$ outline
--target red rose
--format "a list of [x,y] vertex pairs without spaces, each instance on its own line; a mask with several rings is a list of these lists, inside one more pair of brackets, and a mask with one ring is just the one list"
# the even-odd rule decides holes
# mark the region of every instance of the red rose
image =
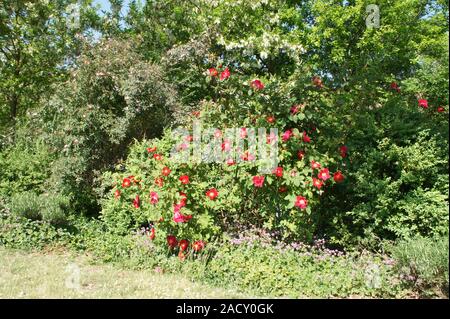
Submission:
[[314,186],[318,189],[320,190],[323,185],[323,182],[319,179],[313,178],[313,186]]
[[418,102],[419,106],[424,108],[425,109],[429,108],[428,107],[428,101],[425,99],[419,99]]
[[198,240],[194,242],[192,246],[194,251],[197,252],[202,251],[200,250],[204,249],[205,245],[204,241],[200,240]]
[[313,160],[311,162],[311,168],[314,169],[318,169],[322,166],[321,165],[320,163]]
[[437,112],[441,113],[445,112],[445,108],[441,106],[440,105],[437,109]]
[[285,186],[281,186],[278,191],[280,192],[278,193],[283,193],[287,191],[287,187]]
[[188,184],[189,182],[189,176],[187,175],[181,175],[179,179],[182,184]]
[[170,174],[171,170],[166,166],[165,166],[162,171],[162,173],[164,176],[168,176]]
[[189,136],[186,136],[185,140],[188,142],[192,142],[193,140],[193,136],[191,135],[187,135]]
[[224,151],[229,151],[231,149],[231,145],[230,141],[226,140],[222,143],[221,147],[223,152]]
[[282,177],[283,175],[283,169],[282,167],[278,167],[272,172],[278,177]]
[[265,177],[263,176],[255,176],[251,179],[253,179],[253,183],[255,187],[257,187],[261,188],[263,186],[264,180]]
[[347,156],[348,149],[347,146],[343,145],[339,147],[339,151],[342,158],[348,157]]
[[200,111],[193,111],[192,114],[193,116],[198,117],[200,116]]
[[168,235],[167,238],[167,242],[170,248],[173,248],[177,246],[178,244],[178,242],[175,236],[171,235]]
[[229,78],[230,76],[230,72],[228,68],[228,67],[223,71],[221,72],[220,76],[220,80],[225,80]]
[[188,249],[189,245],[189,241],[185,239],[184,239],[179,242],[179,246],[181,250],[182,251],[186,251]]
[[339,171],[338,171],[334,173],[333,178],[336,183],[338,183],[343,182],[345,178],[343,174]]
[[307,208],[308,202],[305,197],[301,196],[296,196],[296,199],[294,205],[302,210]]
[[153,191],[150,194],[150,200],[151,204],[157,204],[159,200],[159,197],[157,193]]
[[265,87],[263,83],[260,80],[256,79],[254,80],[252,80],[250,84],[251,87],[257,90],[261,90]]
[[268,116],[267,118],[267,122],[272,124],[273,123],[275,122],[275,117],[271,116]]
[[326,168],[323,169],[319,172],[318,177],[324,181],[325,181],[330,178],[329,170]]
[[125,188],[129,187],[131,184],[131,180],[128,178],[124,178],[122,183],[122,187]]
[[149,147],[148,149],[147,147],[147,152],[150,153],[152,153],[156,151],[158,149],[155,147]]
[[395,82],[391,82],[390,87],[392,89],[398,91],[396,92],[400,92],[400,89],[397,83]]
[[211,68],[209,68],[208,71],[209,75],[213,77],[216,77],[218,75],[218,71],[213,67]]
[[230,159],[227,159],[226,164],[229,166],[231,166],[235,164],[234,160],[232,158],[228,158]]
[[139,208],[140,206],[140,200],[139,195],[136,195],[135,199],[133,201],[133,205],[135,208]]
[[180,198],[181,196],[180,206],[183,207],[185,206],[187,201],[187,197],[186,193],[182,192],[179,192]]
[[154,154],[153,157],[155,160],[161,160],[162,158],[163,157],[159,154]]
[[114,194],[114,195],[116,199],[119,198],[120,198],[121,194],[120,190],[117,189]]
[[156,178],[155,180],[155,184],[159,187],[163,187],[164,182],[162,178]]
[[293,105],[290,109],[290,113],[293,115],[297,114],[299,112],[300,108],[300,106],[298,105]]
[[282,136],[282,141],[285,142],[289,140],[292,136],[293,135],[292,130],[288,130],[284,132]]
[[303,131],[303,142],[308,143],[312,142],[311,141],[310,137],[309,137],[305,131]]
[[301,150],[300,149],[297,153],[297,156],[299,160],[302,160],[305,154],[305,151]]
[[153,226],[151,230],[150,236],[149,236],[151,240],[154,240],[155,238],[155,229]]
[[214,188],[211,189],[206,192],[206,196],[210,198],[210,200],[215,200],[218,196],[218,191]]

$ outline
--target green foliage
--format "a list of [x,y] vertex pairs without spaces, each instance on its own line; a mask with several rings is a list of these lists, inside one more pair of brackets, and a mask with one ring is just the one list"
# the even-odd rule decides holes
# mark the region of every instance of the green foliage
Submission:
[[6,129],[18,119],[25,115],[27,110],[37,106],[41,98],[47,97],[52,93],[51,84],[62,80],[68,75],[65,66],[72,63],[83,41],[84,35],[88,36],[88,29],[94,25],[98,17],[89,0],[79,2],[80,8],[79,26],[75,28],[68,28],[66,20],[68,7],[74,1],[66,0],[44,1],[16,0],[4,0],[0,5],[0,130]]
[[43,186],[45,182],[50,175],[50,168],[52,160],[54,156],[48,146],[43,140],[37,140],[34,144],[23,138],[20,142],[1,151],[0,154],[0,196],[7,197],[20,192],[32,190],[38,192],[43,190]]
[[396,269],[403,275],[405,279],[409,281],[417,288],[423,290],[425,295],[430,294],[436,294],[431,289],[437,288],[448,297],[449,291],[449,240],[448,236],[428,238],[420,237],[415,237],[407,240],[403,240],[390,247],[393,258],[397,261]]
[[58,225],[66,224],[69,204],[68,199],[58,194],[52,194],[46,193],[39,195],[32,191],[17,193],[11,197],[9,207],[11,212],[14,216],[26,218],[32,220],[42,220],[51,224]]
[[57,92],[43,108],[31,115],[29,120],[36,135],[46,140],[55,158],[50,168],[52,172],[46,183],[46,188],[69,198],[73,209],[79,212],[95,213],[97,209],[96,197],[93,188],[100,172],[121,158],[130,142],[135,138],[152,137],[160,134],[164,125],[169,125],[172,110],[177,106],[176,93],[170,84],[165,81],[163,71],[159,66],[145,62],[135,49],[135,45],[132,41],[122,40],[107,40],[91,48],[87,48],[78,60],[79,64],[78,70],[73,70],[71,79],[64,84],[58,85]]
[[71,235],[64,228],[57,228],[45,221],[33,220],[25,218],[16,217],[0,213],[0,245],[7,247],[18,249],[32,250],[41,249],[52,246],[56,246],[59,244],[64,244],[68,242]]

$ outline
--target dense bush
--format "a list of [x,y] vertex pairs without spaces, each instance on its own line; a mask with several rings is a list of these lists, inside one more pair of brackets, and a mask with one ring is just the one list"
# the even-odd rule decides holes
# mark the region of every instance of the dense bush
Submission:
[[[240,223],[281,230],[283,238],[300,238],[310,240],[315,231],[313,210],[325,188],[342,181],[344,177],[337,167],[346,156],[344,148],[339,155],[339,145],[335,145],[328,152],[320,153],[316,145],[324,139],[314,126],[315,110],[322,102],[312,83],[305,84],[305,89],[291,92],[289,84],[272,79],[264,83],[260,80],[234,74],[226,67],[219,71],[211,67],[208,79],[214,98],[202,103],[192,119],[201,123],[203,144],[196,149],[195,132],[172,132],[167,130],[161,139],[141,142],[134,145],[122,169],[113,174],[104,174],[105,189],[113,187],[103,204],[102,218],[112,230],[122,234],[146,224],[155,228],[159,242],[165,242],[165,235],[174,235],[180,239],[198,240],[203,239],[209,240],[226,230],[227,224]],[[281,149],[263,158],[262,153],[269,152],[268,145],[278,150],[278,143]],[[249,148],[249,140],[258,138],[258,147]],[[257,131],[260,127],[265,128],[261,135],[252,135],[251,128]],[[267,132],[265,127],[277,127],[283,132]],[[299,91],[303,93],[302,104],[295,104]],[[269,156],[273,156],[277,163],[268,163]],[[218,155],[218,159],[208,158],[211,153]],[[207,150],[207,142],[212,147],[210,154]],[[180,159],[185,155],[190,156],[184,162]],[[226,129],[237,128],[229,134]]]
[[37,112],[31,113],[29,121],[35,135],[45,139],[49,148],[56,157],[50,166],[51,173],[45,184],[46,188],[70,198],[72,209],[78,213],[85,211],[95,213],[97,209],[96,197],[93,191],[96,178],[102,170],[109,167],[123,156],[128,145],[134,138],[152,137],[160,135],[164,126],[170,123],[172,110],[177,106],[176,93],[170,83],[165,80],[163,70],[157,65],[145,62],[140,54],[135,51],[136,44],[130,40],[106,40],[91,47],[86,47],[82,54],[78,59],[78,67],[72,70],[70,80],[59,85],[54,96]]
[[396,267],[405,280],[408,281],[427,294],[433,293],[432,289],[436,288],[448,297],[449,293],[449,240],[448,236],[440,237],[431,238],[417,237],[401,241],[390,248],[393,257],[397,262]]

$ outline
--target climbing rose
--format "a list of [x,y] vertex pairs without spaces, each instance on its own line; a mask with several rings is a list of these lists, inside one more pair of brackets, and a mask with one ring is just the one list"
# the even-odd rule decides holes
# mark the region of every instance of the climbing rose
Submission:
[[185,140],[188,142],[192,142],[193,140],[193,136],[191,135],[187,135],[189,136],[186,136]]
[[168,176],[170,174],[171,170],[166,166],[165,166],[162,171],[162,173],[164,176]]
[[296,196],[295,205],[297,207],[301,209],[305,209],[307,207],[308,203],[305,197],[301,196]]
[[275,143],[277,140],[277,135],[275,133],[271,132],[267,137],[267,144]]
[[228,166],[234,165],[235,163],[233,159],[231,158],[229,158],[226,162]]
[[189,241],[185,239],[184,239],[179,242],[179,246],[181,250],[181,251],[185,251],[189,246]]
[[210,76],[215,77],[218,75],[218,71],[213,67],[211,68],[209,68],[208,71]]
[[283,193],[287,191],[287,187],[286,186],[282,186],[278,188],[280,189],[278,191],[281,193]]
[[256,79],[254,80],[252,80],[250,86],[251,84],[251,87],[257,90],[261,90],[265,87],[263,83],[260,80]]
[[225,70],[221,72],[220,76],[220,80],[224,80],[229,78],[230,76],[230,72],[228,68],[225,69]]
[[120,192],[121,191],[117,189],[114,194],[115,198],[119,198],[121,194]]
[[162,158],[163,157],[159,154],[155,154],[154,153],[153,158],[157,160],[161,160]]
[[181,198],[180,204],[178,204],[182,207],[184,207],[185,206],[187,201],[187,197],[186,193],[182,192],[179,192],[179,194]]
[[304,130],[303,133],[303,142],[308,143],[310,143],[311,139],[310,138]]
[[305,154],[305,151],[301,150],[300,149],[297,153],[297,156],[299,160],[302,160]]
[[253,183],[255,187],[257,187],[261,188],[263,186],[264,180],[265,177],[263,176],[255,176],[251,179],[253,179]]
[[300,108],[300,106],[298,105],[293,105],[290,109],[290,113],[293,115],[297,114],[299,112]]
[[162,178],[157,178],[155,179],[155,183],[158,187],[162,187],[164,183]]
[[205,242],[201,240],[198,240],[194,242],[192,246],[194,251],[197,252],[201,251],[205,246]]
[[133,201],[133,205],[135,208],[139,208],[140,206],[140,200],[139,195],[136,195],[135,199]]
[[272,123],[271,124],[275,122],[275,117],[271,116],[268,116],[266,120],[267,120],[268,123]]
[[278,167],[272,172],[278,177],[282,177],[283,175],[283,169],[282,167]]
[[319,172],[318,177],[324,181],[325,181],[330,178],[329,170],[326,168],[323,169]]
[[167,242],[170,248],[173,248],[177,246],[178,244],[178,242],[175,236],[171,235],[168,235],[167,238]]
[[124,178],[122,183],[122,187],[125,188],[129,187],[131,184],[131,180],[128,178]]
[[210,198],[210,200],[215,200],[218,196],[218,191],[214,188],[211,189],[206,192],[206,196]]
[[289,140],[292,136],[293,135],[291,130],[288,130],[284,132],[282,136],[282,141],[285,142]]
[[224,151],[229,151],[231,149],[231,145],[230,141],[226,140],[222,143],[221,147],[223,152]]
[[395,82],[391,82],[390,87],[392,90],[397,90],[395,91],[400,92],[400,89],[397,83]]
[[445,108],[441,106],[437,108],[437,112],[441,113],[445,111]]
[[188,184],[189,182],[189,176],[187,175],[183,175],[181,176],[180,176],[179,180],[180,180],[182,184]]
[[343,145],[339,147],[339,151],[342,158],[348,157],[347,156],[348,149],[347,146]]
[[340,183],[340,182],[344,181],[345,178],[343,174],[339,171],[338,171],[334,173],[333,178],[336,183]]
[[323,185],[323,182],[319,179],[313,178],[313,186],[314,186],[320,190]]
[[158,149],[155,147],[149,147],[148,149],[147,147],[147,152],[150,153],[152,153],[156,151]]
[[321,164],[313,160],[311,162],[311,168],[314,169],[319,169],[321,166]]
[[425,99],[419,99],[418,102],[419,106],[424,108],[425,109],[429,108],[428,107],[428,101]]
[[150,194],[150,203],[153,204],[157,204],[159,200],[159,197],[157,193],[153,191]]

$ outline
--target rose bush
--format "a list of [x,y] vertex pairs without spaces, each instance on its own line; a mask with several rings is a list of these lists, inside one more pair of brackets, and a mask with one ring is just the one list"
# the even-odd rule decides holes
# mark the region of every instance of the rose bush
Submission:
[[[113,232],[125,233],[144,225],[149,225],[154,231],[155,241],[173,248],[186,240],[193,243],[199,240],[210,241],[237,223],[279,230],[283,237],[310,240],[314,232],[315,219],[313,206],[317,205],[326,189],[345,180],[342,163],[346,160],[341,144],[322,153],[316,145],[322,141],[319,129],[315,127],[315,109],[321,106],[319,89],[312,82],[307,85],[300,100],[297,93],[290,90],[291,83],[272,78],[264,80],[231,73],[231,68],[218,66],[205,72],[206,80],[210,84],[213,98],[203,101],[195,112],[186,116],[186,132],[167,129],[161,139],[145,140],[134,144],[126,161],[118,166],[116,171],[103,174],[104,188],[111,188],[110,194],[104,197],[101,216]],[[256,149],[241,147],[240,142],[247,146],[254,137],[252,129],[267,128],[263,135],[258,136],[258,151],[269,146],[278,146],[277,162],[275,167],[263,173],[260,168],[267,167],[267,162]],[[202,139],[213,145],[213,152],[219,152],[220,161],[211,163],[205,155],[206,146],[202,144],[203,160],[195,157],[195,135],[192,130],[194,121],[202,127]],[[236,139],[226,133],[229,128],[236,128]],[[179,155],[191,155],[188,161],[180,161]],[[269,128],[277,128],[279,133],[269,132]],[[201,250],[203,241],[195,250]],[[179,251],[185,252],[184,244]]]

